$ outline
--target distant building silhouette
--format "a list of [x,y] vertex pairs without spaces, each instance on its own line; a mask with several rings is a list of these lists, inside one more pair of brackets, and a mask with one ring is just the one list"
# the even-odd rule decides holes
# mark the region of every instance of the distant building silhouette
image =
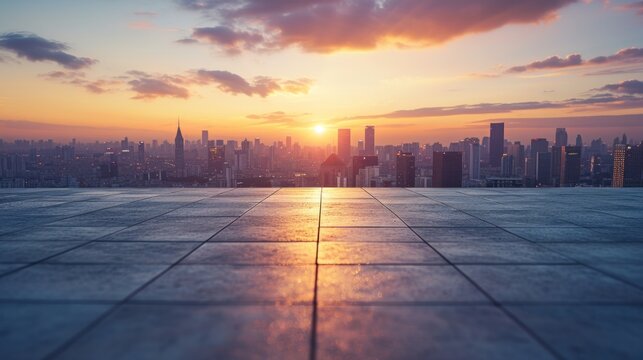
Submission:
[[470,142],[469,145],[469,180],[480,180],[480,146],[479,142]]
[[581,148],[574,146],[565,146],[562,148],[561,163],[561,180],[560,182],[561,186],[573,186],[577,185],[580,181],[581,155]]
[[641,178],[643,155],[643,146],[639,145],[635,146],[623,144],[615,144],[613,152],[613,166],[612,187],[637,186],[641,186]]
[[138,162],[140,163],[144,163],[145,161],[145,143],[142,141],[141,140],[138,144]]
[[561,146],[555,145],[551,147],[551,185],[556,186],[561,186],[562,168],[562,159],[563,153],[562,151],[563,147]]
[[501,167],[501,162],[502,156],[504,153],[504,123],[490,123],[490,141],[489,158],[489,162],[492,167]]
[[568,136],[567,132],[565,128],[558,128],[556,129],[555,138],[555,146],[563,147],[564,146],[568,145]]
[[396,181],[397,187],[415,187],[415,157],[412,153],[408,152],[398,152],[396,155]]
[[209,134],[208,130],[202,130],[201,142],[201,146],[206,147],[209,145]]
[[552,175],[551,177],[552,169],[552,153],[548,152],[538,152],[536,160],[536,185],[540,186],[547,185],[551,185]]
[[376,155],[375,150],[375,127],[373,126],[366,126],[365,129],[365,145],[364,154],[367,155]]
[[336,154],[332,154],[320,165],[320,174],[319,176],[320,186],[325,187],[346,187],[346,166],[344,162]]
[[432,186],[439,188],[458,187],[462,187],[462,152],[433,152],[433,171]]
[[378,166],[378,156],[352,156],[352,162],[351,177],[348,182],[348,186],[356,186],[356,178],[359,173],[360,169],[364,169],[367,167]]
[[181,132],[180,123],[177,126],[177,130],[175,138],[175,168],[177,177],[185,177],[185,164],[184,143],[184,139]]
[[338,129],[338,143],[337,141],[338,146],[337,150],[338,150],[337,156],[345,163],[343,164],[349,164],[351,159],[351,138],[350,129]]

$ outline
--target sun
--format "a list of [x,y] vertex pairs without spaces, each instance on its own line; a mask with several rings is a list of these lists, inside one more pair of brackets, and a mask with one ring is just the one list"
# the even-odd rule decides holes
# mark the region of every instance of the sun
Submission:
[[323,134],[325,131],[326,130],[324,126],[322,125],[316,125],[314,128],[315,133],[319,134]]

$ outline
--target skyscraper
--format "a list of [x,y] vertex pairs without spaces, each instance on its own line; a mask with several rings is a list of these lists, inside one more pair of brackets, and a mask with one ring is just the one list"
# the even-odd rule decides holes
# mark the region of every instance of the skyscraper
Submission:
[[351,157],[351,138],[350,129],[338,129],[338,152],[337,156],[346,164],[350,163]]
[[202,146],[207,148],[208,147],[209,135],[209,134],[208,130],[202,130],[201,145]]
[[375,155],[375,127],[373,126],[366,126],[365,129],[365,155]]
[[613,166],[612,187],[615,187],[619,188],[624,186],[625,165],[625,161],[626,145],[622,144],[615,144],[613,151]]
[[551,147],[551,185],[557,187],[561,185],[562,163],[562,158],[563,154],[561,146],[555,145]]
[[536,185],[542,186],[545,185],[551,185],[551,181],[552,177],[551,175],[552,169],[552,153],[546,152],[538,152],[536,159]]
[[287,151],[291,151],[292,149],[292,138],[291,136],[287,136],[286,139],[286,147]]
[[614,148],[614,159],[612,185],[613,187],[634,186],[639,186],[641,185],[643,146],[639,145],[635,146],[623,144],[617,144]]
[[480,144],[477,142],[473,142],[469,144],[469,178],[472,180],[480,180]]
[[396,155],[396,181],[397,187],[415,187],[415,157],[412,153],[406,152],[398,152]]
[[583,142],[582,137],[579,133],[576,138],[575,144],[577,147],[581,147],[582,148],[583,146]]
[[555,145],[561,147],[568,145],[568,136],[567,132],[565,128],[558,128],[556,129],[555,138]]
[[185,165],[184,144],[184,140],[181,132],[180,125],[178,122],[176,135],[175,140],[175,162],[176,176],[180,178],[185,176]]
[[574,186],[578,184],[580,180],[581,154],[581,148],[574,146],[562,146],[561,165],[561,180],[560,182],[561,186]]
[[348,186],[356,186],[356,178],[359,173],[359,170],[368,167],[374,166],[378,166],[378,156],[352,156],[352,170],[351,177],[348,182]]
[[504,152],[504,123],[490,123],[490,138],[489,161],[490,165],[494,167],[500,167],[501,163],[502,156]]
[[455,187],[462,187],[462,152],[433,152],[433,171],[432,186],[440,188]]
[[501,159],[501,176],[504,177],[512,177],[513,175],[514,163],[514,156],[509,154],[503,154],[502,158]]
[[141,140],[138,144],[138,162],[140,163],[144,163],[145,159],[145,143],[142,141]]
[[320,173],[319,178],[320,186],[325,187],[346,187],[346,166],[344,162],[335,154],[331,154],[320,166]]

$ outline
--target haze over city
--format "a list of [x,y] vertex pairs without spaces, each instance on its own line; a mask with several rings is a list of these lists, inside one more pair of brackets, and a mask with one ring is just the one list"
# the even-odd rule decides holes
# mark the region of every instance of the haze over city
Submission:
[[[351,128],[355,133],[368,124],[378,127],[377,145],[419,141],[448,143],[472,136],[483,137],[490,122],[506,122],[506,138],[527,142],[534,138],[550,136],[554,128],[565,127],[571,134],[582,133],[586,139],[601,137],[609,141],[625,132],[634,140],[643,140],[643,82],[643,53],[640,27],[643,20],[641,2],[549,0],[543,1],[438,2],[434,1],[258,1],[201,0],[104,2],[94,1],[58,1],[4,2],[0,5],[0,135],[4,140],[40,139],[96,141],[118,140],[126,136],[134,140],[171,139],[180,115],[185,139],[199,139],[201,130],[209,130],[212,138],[237,139],[260,137],[268,143],[292,136],[304,144],[323,146],[334,141],[336,128]],[[314,131],[315,127],[324,127],[327,132]]]

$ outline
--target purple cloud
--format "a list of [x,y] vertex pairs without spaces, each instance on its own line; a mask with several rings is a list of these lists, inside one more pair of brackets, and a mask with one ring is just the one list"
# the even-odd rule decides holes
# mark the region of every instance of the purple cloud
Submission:
[[266,97],[276,92],[284,92],[296,94],[301,93],[307,93],[312,83],[311,79],[283,80],[264,76],[254,77],[252,83],[238,75],[227,71],[211,70],[202,70],[196,70],[194,79],[197,83],[206,84],[216,84],[219,89],[224,92],[234,94],[243,94],[249,96],[258,95],[262,97]]
[[129,81],[128,82],[131,90],[137,94],[132,99],[145,100],[154,99],[162,97],[170,97],[186,99],[190,96],[189,91],[184,87],[177,85],[183,82],[179,77],[164,75],[155,76],[139,71],[130,71],[129,75],[135,78]]
[[90,92],[96,94],[102,94],[114,90],[116,86],[120,85],[122,82],[115,79],[105,79],[91,80],[87,79],[85,73],[78,71],[55,71],[40,75],[41,77],[51,81],[56,81],[65,84],[73,85],[81,87]]
[[563,68],[568,67],[581,65],[583,61],[580,54],[573,54],[564,58],[553,56],[541,61],[536,61],[526,65],[512,67],[505,72],[510,73],[518,73],[532,70],[551,69]]
[[[264,38],[259,34],[241,31],[235,31],[230,28],[223,26],[195,28],[192,35],[192,40],[201,41],[218,46],[231,54],[235,54],[239,53],[243,50],[253,50],[260,44],[264,43]],[[184,42],[190,39],[183,39]]]
[[77,57],[68,53],[69,47],[62,43],[56,41],[48,40],[33,34],[22,32],[14,32],[0,35],[0,49],[10,52],[22,58],[37,62],[42,61],[52,61],[68,69],[76,70],[89,67],[96,63],[97,60],[84,57]]
[[[449,1],[437,0],[265,0],[176,0],[180,6],[189,10],[203,11],[216,18],[234,33],[246,33],[253,36],[250,47],[243,40],[239,50],[281,49],[291,46],[297,46],[308,52],[332,52],[344,49],[372,49],[381,45],[428,46],[446,42],[460,36],[490,31],[509,24],[533,23],[553,18],[557,10],[577,0],[502,0],[486,1],[456,0]],[[214,45],[223,46],[217,40]]]
[[615,84],[609,84],[597,89],[603,91],[607,91],[615,93],[634,95],[639,95],[643,94],[643,81],[635,80],[630,80]]

